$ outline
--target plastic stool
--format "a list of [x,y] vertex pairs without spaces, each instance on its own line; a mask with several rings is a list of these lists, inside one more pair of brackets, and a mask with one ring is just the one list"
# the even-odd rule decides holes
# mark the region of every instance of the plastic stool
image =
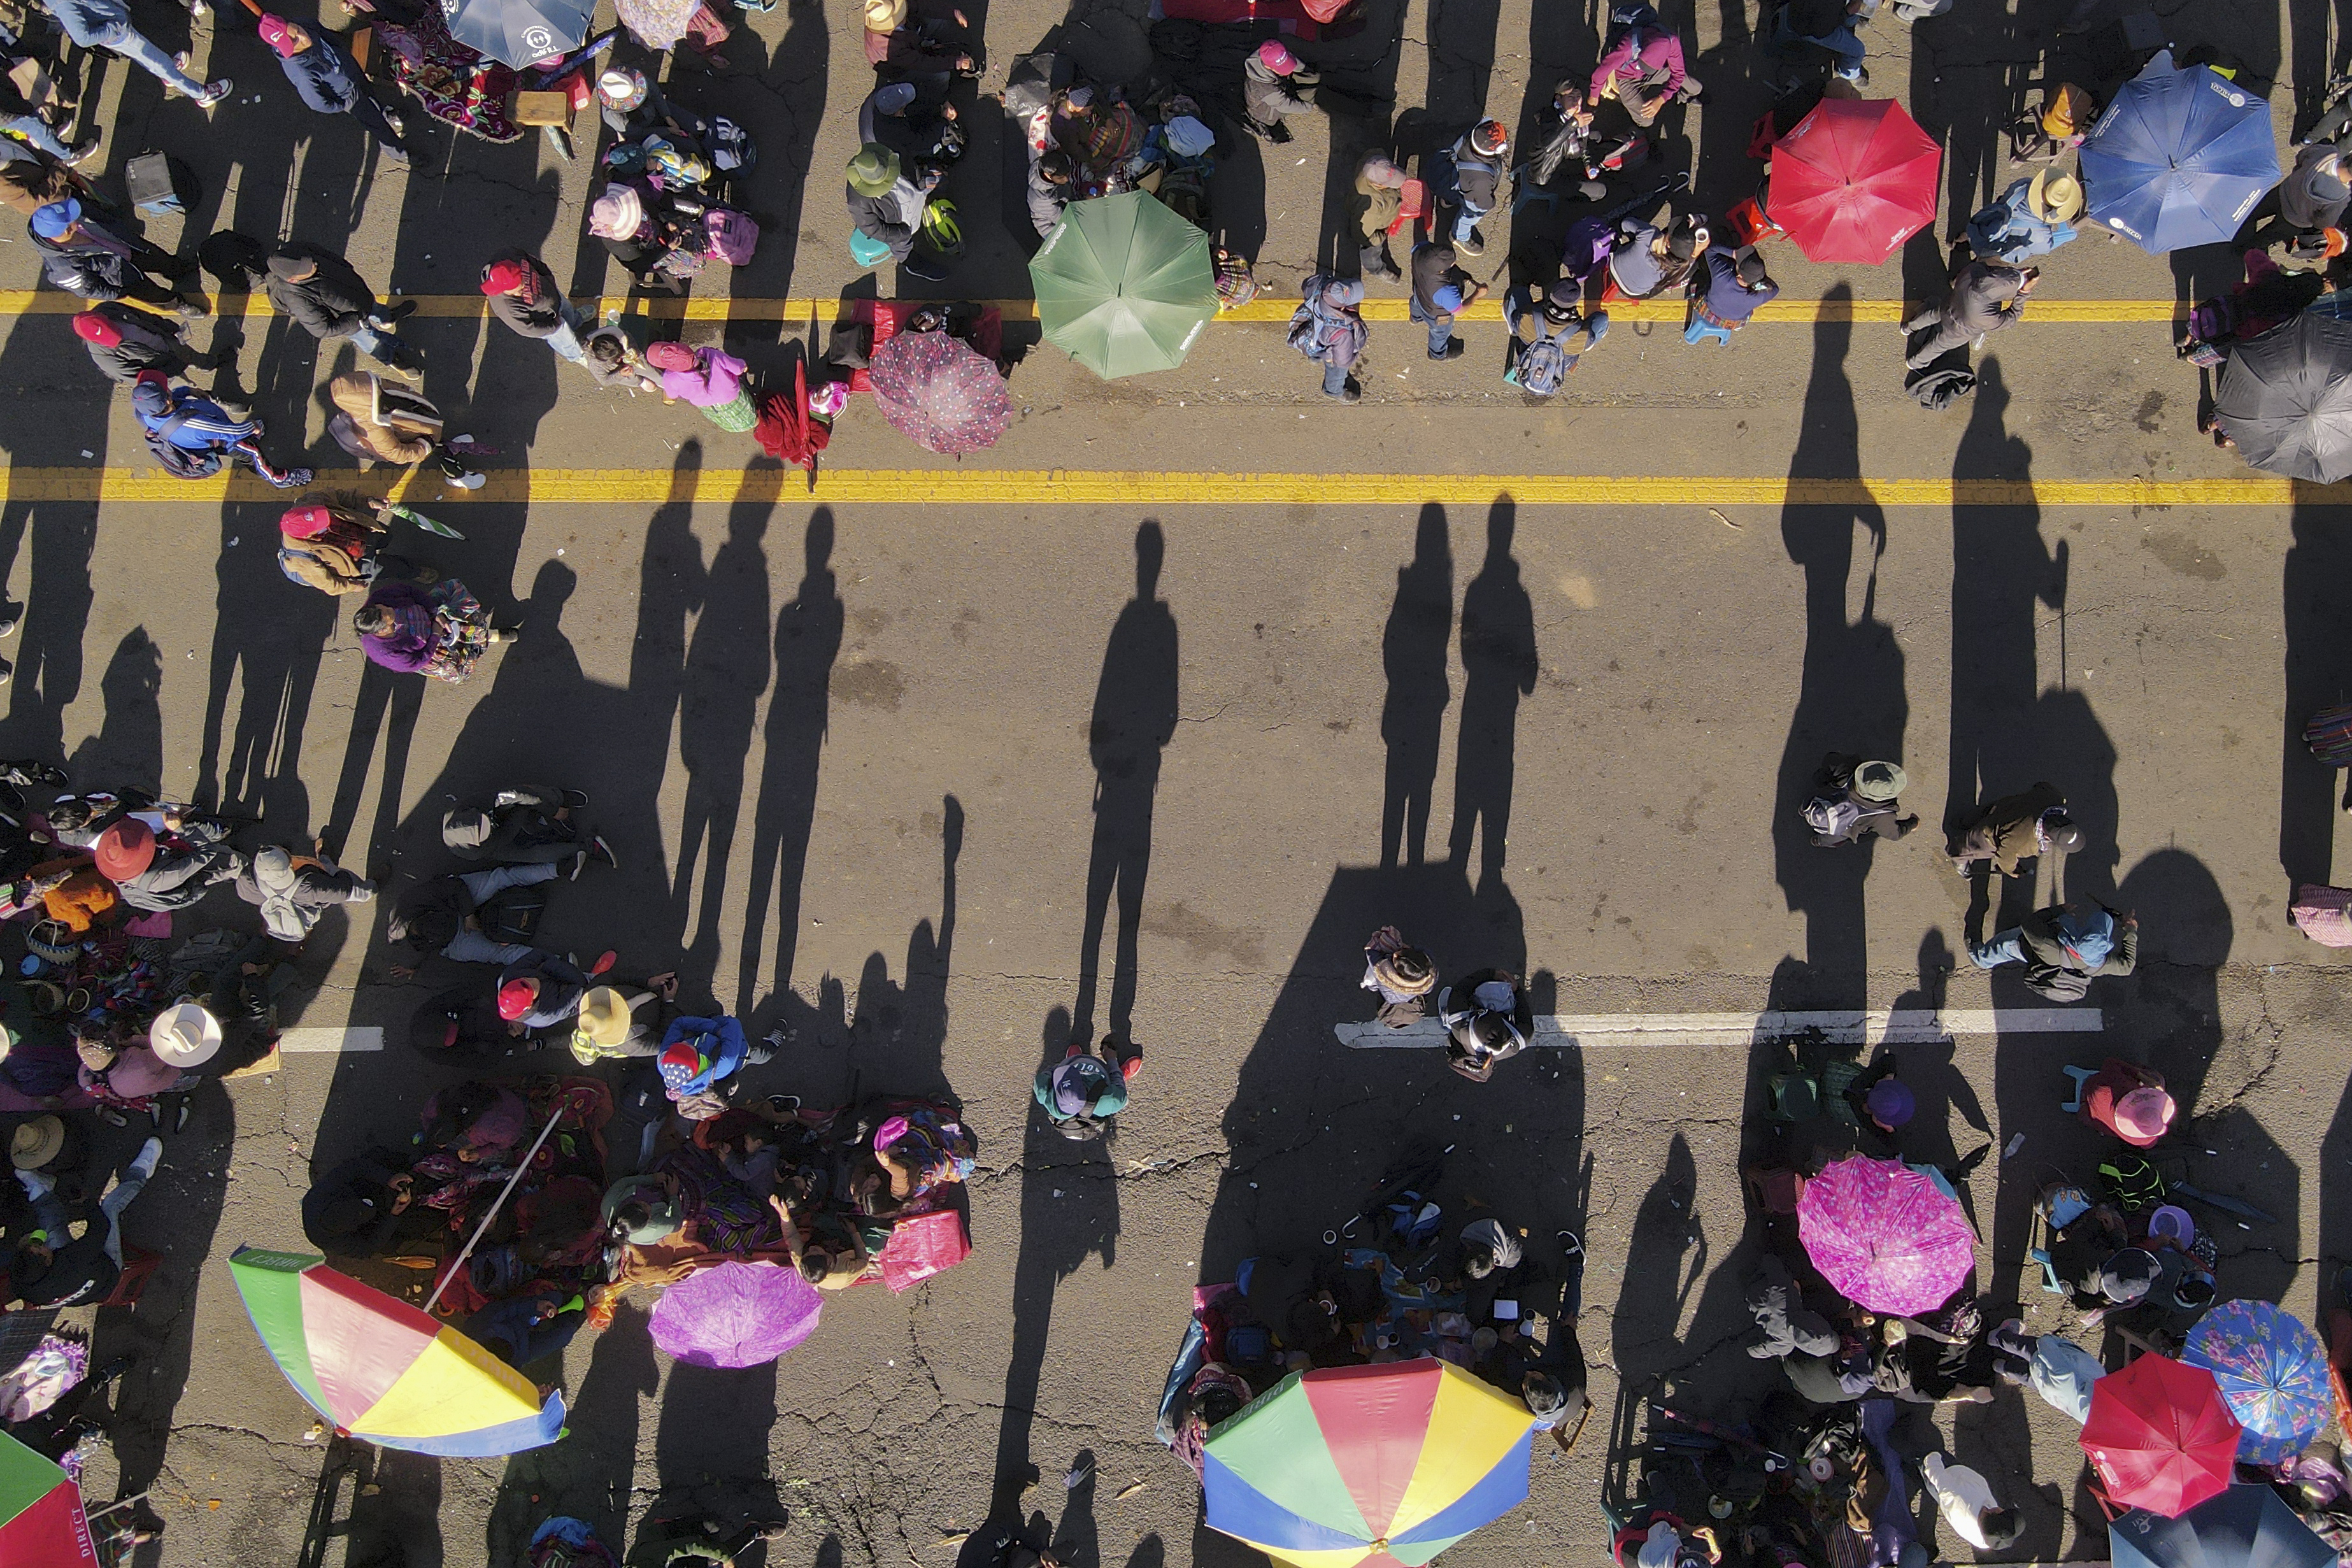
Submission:
[[1769,238],[1783,237],[1786,233],[1765,212],[1761,204],[1752,195],[1731,208],[1726,216],[1726,224],[1735,246],[1752,246]]
[[1694,313],[1685,328],[1683,337],[1685,343],[1694,345],[1705,341],[1714,341],[1727,347],[1732,344],[1732,333],[1730,328],[1711,323]]
[[2067,1064],[2062,1070],[2074,1080],[2074,1089],[2073,1099],[2061,1106],[2062,1112],[2075,1113],[2081,1110],[2084,1083],[2095,1077],[2098,1069]]
[[1768,1120],[1793,1123],[1809,1120],[1820,1111],[1820,1097],[1818,1086],[1814,1079],[1802,1074],[1782,1074],[1772,1077],[1768,1087]]
[[125,1243],[121,1270],[113,1290],[97,1305],[103,1307],[123,1307],[135,1309],[150,1279],[159,1268],[163,1259],[160,1254]]

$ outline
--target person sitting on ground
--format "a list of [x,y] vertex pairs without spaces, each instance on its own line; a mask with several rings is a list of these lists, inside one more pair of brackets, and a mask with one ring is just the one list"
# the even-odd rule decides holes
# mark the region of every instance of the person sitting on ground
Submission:
[[1756,1323],[1756,1333],[1745,1342],[1748,1355],[1758,1360],[1780,1359],[1796,1352],[1813,1356],[1832,1356],[1839,1351],[1839,1337],[1824,1317],[1804,1307],[1801,1289],[1782,1260],[1768,1251],[1759,1256],[1755,1275],[1746,1289],[1746,1303]]
[[2079,237],[2073,223],[2083,215],[2084,202],[2080,184],[2060,172],[2046,169],[2015,183],[1969,219],[1966,233],[1972,253],[2013,265],[2055,250]]
[[544,894],[510,900],[504,895],[555,879],[560,868],[543,863],[497,867],[464,873],[448,873],[422,883],[404,895],[386,922],[386,940],[415,961],[392,964],[389,977],[399,981],[415,975],[425,958],[436,954],[458,963],[509,964],[534,952],[527,940],[545,902]]
[[[866,0],[863,8],[863,44],[866,59],[878,70],[909,78],[977,75],[978,66],[975,57],[956,43],[943,17],[911,18],[908,0]],[[969,29],[970,24],[961,8],[949,13],[956,28]]]
[[1984,1476],[1970,1468],[1952,1463],[1942,1452],[1930,1453],[1919,1463],[1923,1488],[1936,1503],[1944,1520],[1962,1540],[1980,1551],[2000,1551],[2011,1545],[2022,1530],[2016,1510],[2000,1505]]
[[2137,914],[2117,912],[2095,900],[2071,900],[2032,911],[2018,925],[1997,932],[1986,942],[1969,944],[1969,960],[1979,969],[1990,971],[2013,963],[2025,965],[2024,984],[2036,994],[2061,1003],[2082,999],[2093,975],[2128,976],[2135,971],[2137,949]]
[[940,169],[908,164],[887,147],[868,142],[847,163],[845,198],[854,229],[870,245],[887,254],[908,276],[929,281],[942,281],[948,275],[947,264],[924,239],[926,209],[942,177]]
[[1526,1049],[1534,1026],[1529,999],[1516,976],[1501,969],[1488,968],[1474,972],[1440,992],[1436,1004],[1437,1014],[1448,1031],[1447,1058],[1453,1069],[1476,1082],[1488,1082],[1496,1065]]
[[121,901],[131,908],[154,914],[194,907],[214,884],[235,878],[241,869],[241,857],[226,844],[226,829],[215,821],[200,818],[160,837],[141,816],[124,816],[100,834],[91,847],[96,868],[113,884]]
[[1956,826],[1947,850],[1958,873],[1969,877],[1977,864],[1990,863],[1994,872],[2004,879],[2018,876],[2026,863],[2046,853],[2076,853],[2086,839],[2067,811],[2065,796],[2050,784],[2042,781],[2024,793],[1997,798]]
[[618,323],[608,323],[597,328],[585,338],[583,366],[601,388],[628,390],[633,395],[639,391],[661,394],[660,377],[646,365],[640,348]]
[[665,1535],[655,1542],[658,1556],[647,1560],[667,1568],[736,1568],[738,1556],[761,1542],[772,1546],[781,1542],[788,1529],[785,1522],[754,1521],[730,1532],[718,1521],[706,1520],[698,1521],[675,1521],[664,1522]]
[[677,1234],[686,1222],[687,1209],[675,1174],[648,1173],[621,1176],[605,1190],[600,1208],[607,1235],[614,1244],[625,1246],[651,1246]]
[[1105,1035],[1097,1055],[1088,1053],[1084,1041],[1072,1042],[1061,1061],[1040,1068],[1033,1085],[1034,1097],[1057,1131],[1075,1141],[1100,1137],[1113,1129],[1115,1117],[1129,1104],[1129,1084],[1141,1067],[1139,1052],[1123,1057],[1115,1035]]
[[526,784],[501,789],[482,805],[460,805],[444,813],[441,825],[442,842],[450,852],[467,860],[499,865],[571,865],[576,878],[578,858],[583,850],[610,865],[617,865],[609,845],[602,836],[584,831],[572,815],[589,806],[590,795],[582,791]]
[[[95,1303],[111,1294],[123,1268],[120,1217],[156,1172],[164,1151],[161,1139],[149,1136],[112,1187],[94,1205],[73,1209],[56,1197],[54,1180],[37,1172],[18,1169],[16,1175],[33,1203],[39,1229],[19,1241],[8,1269],[9,1289],[29,1307],[45,1310]],[[87,1222],[84,1235],[71,1238],[68,1227],[77,1221]]]
[[1670,102],[1696,100],[1699,95],[1699,83],[1687,76],[1679,33],[1664,25],[1655,9],[1637,2],[1611,10],[1612,38],[1588,82],[1588,100],[1596,105],[1604,100],[1615,100],[1637,126],[1649,127]]
[[2071,82],[2060,82],[2046,89],[2042,107],[2038,110],[2027,109],[2008,129],[2011,162],[2053,162],[2079,149],[2097,114],[2097,103],[2087,90]]
[[773,1058],[772,1046],[748,1043],[740,1022],[730,1016],[712,1017],[685,1016],[674,1020],[664,1033],[657,1068],[665,1094],[684,1119],[704,1121],[719,1114],[740,1085],[731,1081],[743,1067],[763,1065]]
[[[678,986],[675,971],[649,977],[641,987],[606,984],[591,987],[583,997],[571,1042],[572,1053],[584,1067],[601,1059],[645,1058],[660,1054]],[[650,1021],[639,1021],[635,1015],[651,1005],[655,1009]]]
[[767,1201],[776,1213],[787,1249],[803,1278],[819,1289],[835,1290],[849,1288],[866,1275],[872,1258],[863,1233],[849,1217],[831,1208],[816,1208],[804,1225],[795,1219],[782,1194],[771,1193]]
[[945,98],[946,82],[939,81],[933,92],[924,92],[916,82],[905,80],[878,84],[860,105],[856,122],[860,142],[885,144],[905,160],[942,166],[956,163],[964,152],[967,138],[953,104]]
[[1633,300],[1643,300],[1686,291],[1691,278],[1707,251],[1711,237],[1703,217],[1686,214],[1662,230],[1655,222],[1621,225],[1619,244],[1612,247],[1608,264],[1610,284],[1616,293]]
[[1072,197],[1075,165],[1068,153],[1059,149],[1048,149],[1031,162],[1027,185],[1027,203],[1032,223],[1041,239],[1053,231]]
[[1557,82],[1551,101],[1546,106],[1525,166],[1527,178],[1533,185],[1549,187],[1565,169],[1577,195],[1589,201],[1601,200],[1608,193],[1591,157],[1594,114],[1584,81],[1571,76]]
[[551,1289],[494,1300],[467,1318],[463,1326],[465,1336],[518,1372],[547,1357],[559,1354],[585,1323],[584,1301],[579,1295],[565,1296]]
[[289,943],[301,943],[328,908],[344,904],[364,904],[374,900],[375,884],[335,865],[325,854],[323,843],[314,842],[313,854],[300,856],[280,846],[268,846],[255,852],[236,878],[236,892],[241,900],[258,908],[266,931],[276,940]]
[[1865,837],[1902,838],[1919,824],[1917,815],[1901,816],[1899,796],[1908,779],[1899,764],[1832,752],[1826,753],[1814,779],[1814,793],[1801,809],[1815,847],[1828,847],[1860,842]]
[[590,976],[564,956],[534,948],[509,961],[500,973],[494,993],[501,1016],[508,1020],[509,1034],[518,1037],[568,1023],[577,1013],[590,983]]
[[1988,1338],[1995,1354],[1995,1370],[2004,1382],[2013,1384],[2029,1383],[2046,1402],[2080,1424],[2087,1419],[2093,1387],[2106,1372],[2102,1363],[2071,1341],[2053,1334],[2026,1335],[2021,1319],[2010,1319],[1991,1331]]
[[447,1228],[440,1212],[415,1205],[415,1181],[402,1157],[380,1149],[369,1149],[331,1168],[314,1182],[300,1202],[304,1235],[312,1246],[330,1257],[373,1258],[384,1256],[397,1248],[424,1242]]
[[1429,998],[1435,986],[1435,969],[1429,953],[1407,944],[1397,927],[1390,924],[1374,932],[1365,944],[1366,967],[1360,988],[1376,993],[1381,1003],[1375,1019],[1391,1029],[1405,1029],[1429,1016]]
[[1319,80],[1279,38],[1268,38],[1244,60],[1242,88],[1244,110],[1244,123],[1252,132],[1276,145],[1289,142],[1293,134],[1284,120],[1313,111],[1314,104],[1297,90]]
[[388,526],[389,500],[339,490],[285,509],[280,520],[279,570],[290,581],[334,595],[366,593],[382,569],[381,542]]

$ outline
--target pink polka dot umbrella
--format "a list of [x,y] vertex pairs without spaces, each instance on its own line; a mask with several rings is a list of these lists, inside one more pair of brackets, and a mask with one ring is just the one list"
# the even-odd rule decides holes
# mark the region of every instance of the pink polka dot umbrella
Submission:
[[1800,1237],[1808,1255],[1834,1289],[1870,1311],[1909,1315],[1938,1307],[1957,1289],[1974,1265],[1975,1237],[1958,1203],[1925,1174],[1897,1161],[1853,1155],[1832,1164],[1806,1186],[1798,1205]]
[[887,339],[874,354],[868,374],[877,404],[891,424],[929,451],[953,456],[992,446],[1010,425],[1010,404],[1004,380],[994,363],[945,331],[899,332]]

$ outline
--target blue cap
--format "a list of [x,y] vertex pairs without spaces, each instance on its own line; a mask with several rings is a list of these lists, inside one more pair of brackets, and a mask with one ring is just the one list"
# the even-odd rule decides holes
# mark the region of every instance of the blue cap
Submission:
[[31,215],[30,227],[33,234],[42,238],[54,239],[62,237],[82,216],[82,208],[78,199],[68,197],[60,201],[41,206]]

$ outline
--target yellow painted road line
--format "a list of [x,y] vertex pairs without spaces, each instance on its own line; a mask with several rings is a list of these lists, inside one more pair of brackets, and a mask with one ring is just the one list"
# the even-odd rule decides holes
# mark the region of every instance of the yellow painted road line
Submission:
[[[454,521],[479,502],[649,506],[670,502],[728,504],[740,500],[855,504],[1153,507],[1314,505],[1350,506],[1485,505],[1503,496],[1527,506],[1663,507],[2136,507],[2352,506],[2352,484],[2323,486],[2272,478],[2166,481],[1748,478],[1570,475],[1215,473],[960,468],[902,470],[825,469],[812,487],[798,469],[780,469],[763,459],[749,468],[491,470],[485,487],[460,500],[430,477],[405,476],[404,497]],[[16,502],[170,502],[265,501],[283,497],[249,474],[185,482],[154,469],[91,467],[8,469],[5,499]],[[382,491],[383,478],[349,470],[319,472],[317,484]]]
[[[788,324],[834,321],[846,313],[845,300],[809,299],[640,299],[611,296],[574,302],[586,314],[625,310],[644,317],[699,322],[777,321]],[[2072,300],[2036,297],[2027,319],[2030,322],[2107,324],[2173,321],[2185,316],[2187,307],[2164,300]],[[1775,300],[1757,312],[1758,322],[1808,324],[1840,321],[1894,323],[1913,308],[1897,300]],[[72,314],[84,302],[59,290],[0,290],[0,317]],[[416,301],[415,316],[426,319],[480,319],[488,313],[479,295],[394,296]],[[1608,307],[1613,321],[1683,322],[1686,308],[1680,300],[1617,302]],[[1297,303],[1295,300],[1263,299],[1219,318],[1228,322],[1276,323],[1288,321]],[[265,296],[224,294],[212,299],[217,314],[264,317],[275,314]],[[1366,321],[1386,322],[1408,320],[1407,301],[1402,298],[1370,299],[1361,309]],[[1012,321],[1033,321],[1037,317],[1034,300],[991,300]],[[1500,300],[1489,298],[1461,314],[1468,321],[1498,321],[1503,318]]]

